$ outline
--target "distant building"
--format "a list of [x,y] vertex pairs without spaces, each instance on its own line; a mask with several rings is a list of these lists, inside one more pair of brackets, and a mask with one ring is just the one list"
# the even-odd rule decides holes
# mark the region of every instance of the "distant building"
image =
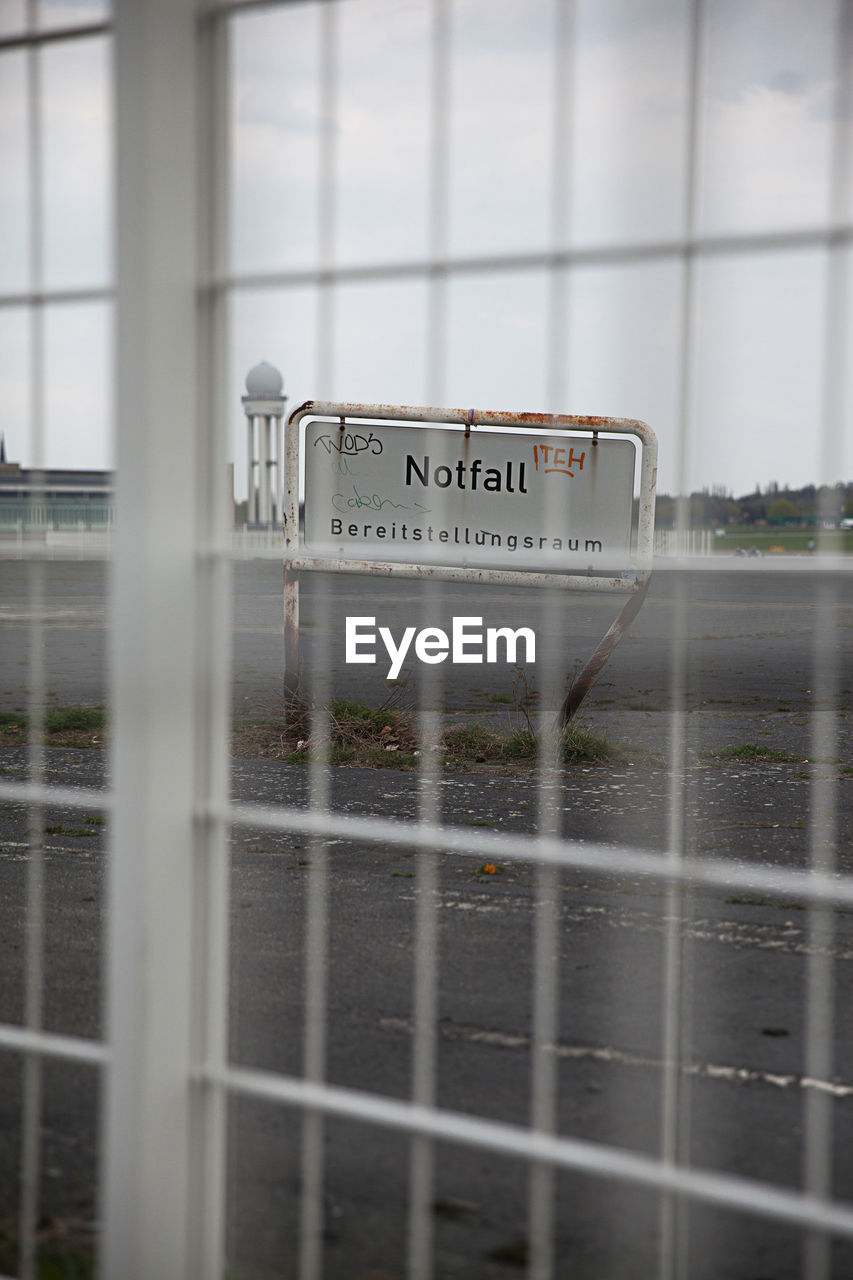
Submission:
[[93,470],[46,470],[40,472],[6,461],[4,444],[0,440],[0,534],[20,530],[106,529],[114,521],[113,473]]

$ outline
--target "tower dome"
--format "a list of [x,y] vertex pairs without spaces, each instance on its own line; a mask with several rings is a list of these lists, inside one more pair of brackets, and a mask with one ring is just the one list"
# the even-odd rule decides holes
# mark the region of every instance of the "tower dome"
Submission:
[[278,369],[266,361],[262,361],[251,369],[246,376],[246,390],[250,396],[259,399],[275,399],[281,396],[283,385],[283,377]]

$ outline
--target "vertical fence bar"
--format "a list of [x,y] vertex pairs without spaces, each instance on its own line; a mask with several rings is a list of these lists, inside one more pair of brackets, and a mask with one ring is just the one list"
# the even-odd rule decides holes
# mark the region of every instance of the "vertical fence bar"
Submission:
[[[313,1083],[323,1082],[326,1076],[328,1005],[328,842],[322,835],[314,835],[310,842],[306,911],[304,1000],[305,1006],[304,1078]],[[320,1111],[305,1111],[303,1115],[299,1280],[319,1280],[323,1273],[325,1138],[325,1118]],[[313,812],[327,813],[330,807],[329,750],[330,746],[329,681],[331,609],[328,590],[323,589],[318,595],[317,620],[317,661],[311,686],[310,749],[310,807]]]
[[[414,990],[412,1100],[418,1105],[433,1107],[436,1099],[438,992],[439,959],[436,902],[439,869],[437,855],[430,850],[418,853],[413,980]],[[414,1135],[411,1143],[408,1239],[408,1274],[411,1280],[428,1280],[433,1274],[433,1241],[432,1206],[434,1178],[434,1143],[426,1135]],[[418,816],[422,824],[433,825],[440,823],[440,800],[437,753],[441,740],[441,709],[421,706],[419,720],[419,748],[421,752],[419,771]],[[443,682],[439,673],[429,666],[422,673],[420,697],[422,702],[429,696],[442,698]],[[435,594],[427,588],[424,602],[426,606]]]
[[450,54],[451,42],[451,0],[432,0],[431,7],[429,113],[430,144],[429,165],[428,255],[431,265],[428,278],[426,330],[426,350],[427,404],[443,404],[446,372],[446,335],[447,283],[445,274],[435,263],[448,252],[449,186],[449,159],[451,104]]
[[[321,272],[330,271],[335,258],[337,198],[337,88],[336,77],[338,50],[339,12],[337,0],[328,0],[322,7],[320,17],[320,147],[316,218],[317,226],[317,259]],[[315,371],[318,397],[333,399],[333,366],[335,311],[335,294],[333,282],[324,278],[319,285],[316,326]]]
[[[545,1134],[557,1131],[558,1076],[555,1048],[559,1033],[559,876],[554,866],[537,866],[534,911],[530,1125]],[[552,251],[563,248],[571,235],[572,121],[576,8],[574,0],[553,0],[553,51],[551,65],[551,159],[549,231]],[[569,274],[566,267],[552,264],[548,275],[546,400],[553,413],[569,412],[568,343]],[[540,746],[537,762],[537,829],[541,838],[559,836],[559,806],[556,801],[560,736],[553,727],[553,709],[561,704],[559,674],[551,662],[544,674]],[[541,1162],[531,1165],[528,1182],[528,1215],[530,1239],[529,1280],[551,1280],[555,1264],[555,1213],[556,1177],[553,1168]],[[557,591],[545,588],[540,617],[543,634],[558,633],[566,604]],[[551,490],[549,507],[553,508],[555,495]]]
[[[811,760],[809,843],[809,865],[816,874],[834,875],[836,866],[835,849],[837,833],[835,778],[829,775],[829,762],[834,756],[837,739],[835,700],[838,695],[837,648],[839,640],[834,582],[821,582],[818,588],[814,618],[813,649]],[[834,1055],[835,1010],[834,983],[835,910],[832,905],[810,903],[808,911],[808,955],[806,971],[805,1070],[811,1079],[831,1080]],[[829,1199],[832,1189],[832,1139],[833,1099],[823,1092],[812,1088],[804,1101],[805,1123],[804,1183],[807,1191],[819,1198]],[[829,1280],[832,1264],[830,1235],[813,1230],[806,1233],[803,1275],[808,1280]]]
[[[687,108],[684,143],[683,231],[685,243],[679,316],[678,419],[676,424],[677,540],[681,546],[689,523],[689,455],[693,392],[696,294],[696,260],[687,247],[696,230],[699,165],[699,129],[702,94],[702,47],[704,27],[704,0],[691,0],[688,10],[687,37]],[[661,1157],[669,1168],[681,1161],[689,1149],[689,1104],[685,1095],[690,1085],[680,1070],[685,1038],[684,1017],[690,978],[685,962],[683,935],[686,890],[675,880],[667,892],[664,944]],[[669,859],[677,864],[684,856],[686,784],[687,584],[682,570],[676,576],[670,685],[671,699],[667,846]],[[669,1280],[686,1273],[686,1234],[678,1228],[684,1225],[686,1209],[669,1192],[661,1193],[659,1280]]]
[[[573,173],[572,129],[574,84],[574,43],[576,36],[576,0],[553,0],[553,52],[551,68],[551,128],[552,132],[550,233],[551,247],[555,251],[565,247],[571,234],[571,184]],[[547,373],[546,400],[552,413],[570,412],[568,366],[569,361],[568,336],[569,277],[567,268],[553,264],[549,272]]]
[[[306,902],[304,1076],[308,1081],[323,1081],[326,1072],[328,955],[328,844],[321,835],[310,841],[310,867]],[[320,165],[317,196],[317,252],[320,269],[330,270],[335,257],[337,194],[337,69],[340,10],[335,0],[329,0],[320,13]],[[299,1280],[319,1280],[323,1270],[325,1119],[320,1112],[303,1113],[302,1139],[299,1265]],[[328,754],[330,738],[328,661],[329,600],[325,585],[318,594],[317,631],[320,649],[310,692],[313,703],[310,721],[310,803],[312,810],[326,811],[329,806]],[[317,384],[324,394],[331,394],[334,377],[335,286],[324,280],[319,287],[315,336],[315,365]],[[288,580],[289,569],[285,569],[286,609],[298,608],[298,591]],[[299,664],[291,643],[284,666]],[[298,503],[298,486],[290,498],[295,511]],[[290,624],[298,637],[298,618],[291,617]]]
[[110,833],[107,1029],[112,1053],[106,1095],[101,1275],[123,1280],[190,1275],[189,1222],[190,1055],[193,993],[191,988],[196,745],[200,724],[195,703],[196,581],[196,487],[198,474],[197,299],[198,236],[196,82],[196,14],[192,5],[168,0],[116,0],[117,266],[117,521],[110,607],[112,762],[116,799]]
[[[416,1104],[435,1106],[437,1066],[437,1028],[439,989],[439,963],[436,906],[439,878],[438,858],[431,851],[418,854],[413,988],[412,1098]],[[431,0],[430,17],[428,252],[433,261],[447,252],[449,171],[451,0]],[[426,1136],[413,1135],[411,1143],[407,1247],[409,1280],[429,1280],[433,1273],[434,1241],[432,1206],[435,1170],[434,1142]],[[444,676],[431,667],[424,667],[419,682],[419,741],[418,818],[427,825],[441,821],[437,753],[441,740]],[[441,404],[445,400],[447,282],[442,272],[432,270],[428,282],[426,306],[426,403]],[[434,583],[423,582],[420,591],[421,624],[430,626],[440,595]]]
[[224,1274],[225,1230],[226,1100],[220,1073],[227,1059],[227,1031],[229,948],[229,824],[224,817],[229,793],[232,566],[228,553],[233,521],[232,492],[225,463],[229,453],[225,298],[209,284],[225,269],[228,239],[228,181],[227,122],[229,94],[226,22],[202,4],[199,15],[197,92],[199,203],[198,229],[199,327],[197,443],[198,495],[196,538],[199,547],[195,676],[196,754],[196,803],[193,942],[193,1062],[201,1068],[202,1082],[195,1087],[190,1118],[190,1255],[193,1273],[216,1280]]
[[[41,1165],[42,1063],[38,1054],[29,1053],[24,1057],[23,1082],[20,1230],[20,1272],[23,1280],[31,1280],[36,1274],[36,1229],[39,1216],[39,1188]],[[26,915],[25,1024],[32,1030],[41,1030],[43,1017],[45,877],[43,804],[33,804],[29,811]],[[29,242],[29,286],[35,295],[44,287],[44,210],[42,52],[31,44],[26,57]],[[40,787],[45,780],[44,732],[45,718],[45,638],[44,634],[45,566],[42,557],[28,564],[29,627],[28,642],[28,772],[31,783]],[[44,307],[37,301],[30,309],[30,448],[36,483],[30,500],[37,508],[44,500],[45,436],[44,407]],[[27,30],[32,34],[37,28],[36,0],[27,0]]]
[[[838,740],[839,656],[841,646],[836,581],[824,578],[818,583],[813,635],[812,715],[809,844],[809,863],[814,873],[835,874],[838,842],[837,781],[831,774],[829,762],[835,757]],[[824,360],[820,458],[821,474],[826,483],[840,474],[845,416],[845,374],[849,318],[849,246],[831,242],[826,261]],[[809,950],[806,987],[806,1071],[813,1078],[830,1080],[834,1061],[835,1007],[835,911],[830,905],[812,903],[808,915]],[[851,205],[851,138],[853,134],[853,4],[840,0],[836,17],[835,106],[831,163],[829,215],[832,226],[841,226],[849,216]],[[833,1188],[832,1100],[817,1090],[811,1090],[805,1102],[804,1186],[813,1196],[829,1199]],[[807,1280],[827,1280],[832,1270],[831,1238],[826,1232],[809,1231],[805,1238],[803,1273]],[[826,540],[822,526],[818,534],[818,550],[822,550]],[[821,526],[831,513],[817,508]]]
[[[558,870],[552,865],[541,863],[537,865],[534,903],[530,1123],[532,1128],[544,1134],[554,1134],[557,1124],[557,1059],[555,1049],[558,1036],[558,935],[560,888]],[[530,1252],[528,1274],[531,1280],[550,1280],[554,1274],[555,1170],[550,1164],[535,1161],[529,1169],[528,1212],[530,1227]],[[557,836],[559,807],[557,802],[559,734],[553,727],[553,688],[556,683],[553,671],[546,673],[543,700],[551,714],[543,715],[537,759],[537,828],[541,840]],[[547,605],[554,592],[546,588],[545,617],[554,616]]]

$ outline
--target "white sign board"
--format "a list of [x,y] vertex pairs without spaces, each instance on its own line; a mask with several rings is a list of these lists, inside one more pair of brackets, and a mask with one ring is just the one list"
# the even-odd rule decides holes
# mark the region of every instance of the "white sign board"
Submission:
[[304,440],[304,548],[307,554],[344,560],[417,563],[492,569],[618,573],[630,564],[636,446],[632,439],[587,433],[513,432],[380,422],[338,423],[307,419]]

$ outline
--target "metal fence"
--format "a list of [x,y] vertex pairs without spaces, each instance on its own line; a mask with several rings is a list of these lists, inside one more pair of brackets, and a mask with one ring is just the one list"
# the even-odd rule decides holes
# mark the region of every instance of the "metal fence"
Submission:
[[[817,220],[708,231],[699,228],[700,132],[708,35],[723,6],[695,1],[671,7],[681,33],[683,110],[673,124],[682,158],[674,221],[658,235],[601,242],[571,239],[571,128],[579,7],[564,0],[535,7],[551,48],[550,121],[538,202],[543,236],[533,248],[452,239],[454,104],[479,90],[454,60],[455,21],[489,22],[513,7],[425,2],[419,181],[396,216],[418,215],[422,252],[347,256],[342,187],[340,24],[358,20],[362,0],[295,4],[116,0],[114,19],[94,3],[82,24],[68,8],[29,2],[0,38],[0,56],[20,70],[28,268],[0,301],[28,329],[31,467],[48,466],[49,322],[59,309],[114,307],[116,511],[109,566],[110,783],[102,788],[57,783],[43,739],[49,700],[46,552],[29,554],[28,743],[23,777],[0,779],[0,801],[28,810],[21,1010],[0,1026],[0,1053],[18,1071],[17,1276],[35,1277],[47,1186],[43,1107],[55,1063],[96,1072],[101,1103],[97,1158],[100,1275],[122,1277],[242,1275],[238,1160],[245,1127],[299,1153],[263,1201],[264,1214],[294,1223],[293,1259],[257,1272],[319,1278],[329,1265],[329,1131],[343,1121],[362,1126],[365,1161],[350,1190],[368,1173],[374,1133],[403,1139],[405,1253],[389,1265],[410,1276],[490,1274],[442,1249],[436,1224],[437,1189],[447,1150],[523,1169],[513,1208],[525,1241],[512,1257],[534,1278],[576,1274],[746,1275],[732,1221],[759,1221],[803,1247],[791,1269],[812,1279],[845,1274],[853,1230],[851,1167],[832,1137],[850,1089],[839,1040],[845,1025],[847,955],[837,938],[853,898],[838,796],[850,782],[837,758],[849,702],[849,570],[844,559],[742,563],[732,577],[780,589],[809,578],[806,820],[790,860],[729,859],[697,838],[713,819],[713,803],[697,789],[691,758],[692,590],[716,564],[711,557],[669,556],[668,690],[656,803],[665,821],[662,848],[631,837],[630,814],[616,839],[560,825],[560,773],[544,748],[538,761],[530,830],[496,831],[446,819],[434,748],[441,736],[441,680],[419,685],[419,769],[412,813],[400,818],[380,797],[359,812],[334,802],[331,771],[313,762],[302,785],[287,771],[264,803],[232,787],[230,759],[233,587],[251,556],[279,559],[280,547],[235,547],[225,478],[237,397],[228,372],[242,357],[241,306],[270,297],[296,319],[319,398],[335,398],[336,323],[345,307],[409,281],[419,301],[424,403],[446,404],[466,283],[532,276],[538,289],[543,407],[571,412],[579,371],[565,361],[572,291],[585,270],[662,264],[671,274],[670,427],[660,432],[678,492],[687,493],[704,389],[695,370],[703,336],[700,279],[704,267],[816,253],[824,273],[818,458],[825,472],[840,475],[845,456],[852,5],[826,11],[832,132],[823,164],[829,211]],[[690,1148],[697,1078],[711,1079],[713,1063],[698,1066],[690,1031],[709,989],[696,987],[701,895],[798,904],[806,913],[797,948],[805,977],[788,994],[803,1022],[802,1132],[778,1179],[743,1175],[718,1150],[705,1161]],[[527,1063],[523,1103],[459,1102],[440,1078],[444,868],[461,862],[527,868],[529,938],[520,967],[529,985],[519,1030]],[[412,857],[411,1000],[401,1024],[412,1039],[410,1088],[404,1096],[335,1081],[329,1069],[335,843]],[[628,1119],[593,1139],[563,1113],[566,1063],[615,1061],[607,1044],[585,1045],[566,1023],[567,896],[586,877],[604,893],[654,900],[660,963],[645,973],[645,1008],[660,1037],[646,1092],[619,1094]],[[243,217],[234,185],[234,80],[244,24],[299,10],[313,14],[314,208],[300,211],[313,238],[309,262],[286,251],[305,228],[282,220],[283,254],[257,263],[230,236]],[[115,120],[115,280],[51,282],[42,142],[50,52],[89,39],[111,49]],[[271,833],[308,850],[309,865],[291,954],[304,988],[287,1034],[299,1037],[292,1070],[271,1069],[234,1047],[233,879],[246,833]],[[63,1034],[46,1015],[49,861],[44,830],[55,808],[107,817],[109,852],[103,916],[104,1035]],[[631,1197],[645,1206],[636,1256],[574,1255],[566,1237],[566,1199],[610,1232]],[[324,580],[314,595],[311,740],[329,739],[334,600]],[[638,961],[603,933],[591,955],[594,969],[615,955],[629,973]],[[546,703],[566,674],[554,661],[539,674]],[[404,21],[410,10],[372,5],[371,21]],[[635,1136],[643,1107],[654,1117],[651,1147]],[[547,591],[529,608],[559,611],[562,602]],[[774,27],[773,6],[755,6],[755,20]],[[675,549],[689,545],[684,504]],[[703,1249],[719,1269],[701,1271]]]

